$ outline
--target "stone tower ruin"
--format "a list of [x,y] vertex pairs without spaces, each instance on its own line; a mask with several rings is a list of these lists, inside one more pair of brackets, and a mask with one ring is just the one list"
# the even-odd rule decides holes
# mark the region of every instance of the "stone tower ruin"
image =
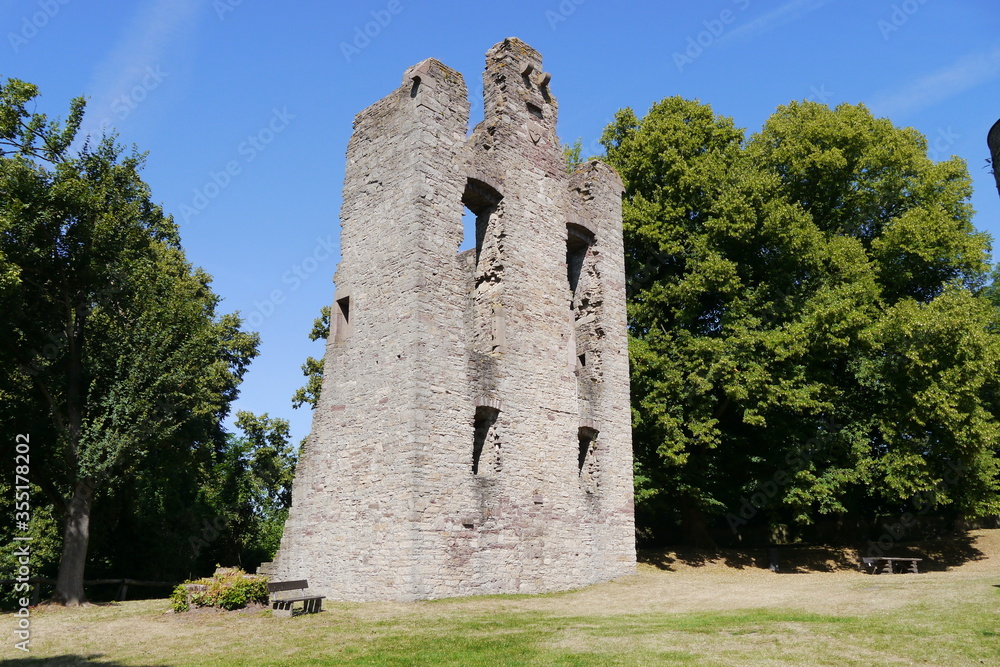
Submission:
[[[308,579],[310,587],[335,600],[422,599],[474,594],[543,592],[576,587],[635,572],[632,466],[620,179],[611,167],[594,160],[568,173],[556,134],[557,104],[539,53],[518,39],[507,39],[487,52],[484,80],[485,119],[468,136],[469,102],[463,76],[432,58],[408,68],[398,89],[357,115],[348,149],[342,212],[342,259],[338,267],[321,396],[294,480],[292,506],[276,559],[259,570],[279,580]],[[476,215],[476,248],[461,253],[464,207]]]

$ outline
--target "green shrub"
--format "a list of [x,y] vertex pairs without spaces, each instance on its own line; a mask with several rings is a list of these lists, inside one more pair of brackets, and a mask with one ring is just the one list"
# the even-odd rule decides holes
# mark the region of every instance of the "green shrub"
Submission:
[[179,584],[172,592],[169,598],[173,611],[178,613],[188,611],[189,607],[187,599],[187,590],[184,584]]
[[245,607],[247,604],[256,602],[264,603],[268,601],[267,581],[263,579],[244,579],[234,580],[229,587],[221,590],[218,596],[218,606],[228,610]]
[[[264,603],[268,602],[267,577],[247,574],[239,568],[220,568],[216,570],[212,577],[186,582],[175,588],[170,598],[174,612],[188,611],[190,606],[201,607],[216,607],[229,610],[242,608],[252,603]],[[192,590],[195,585],[200,588]]]

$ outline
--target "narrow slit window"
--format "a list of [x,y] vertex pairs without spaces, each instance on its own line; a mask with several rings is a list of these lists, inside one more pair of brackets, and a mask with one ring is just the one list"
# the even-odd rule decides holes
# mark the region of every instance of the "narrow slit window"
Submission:
[[350,296],[336,299],[336,340],[341,341],[346,340],[350,331],[350,312],[351,308],[350,303]]
[[421,82],[421,78],[418,76],[413,76],[412,81],[410,92],[410,97],[414,99],[417,95]]
[[596,429],[588,427],[579,427],[578,432],[579,449],[578,458],[578,468],[582,475],[588,457],[592,456],[592,450],[598,434]]
[[526,103],[527,109],[532,115],[539,119],[544,119],[544,117],[542,109],[536,105],[529,102]]

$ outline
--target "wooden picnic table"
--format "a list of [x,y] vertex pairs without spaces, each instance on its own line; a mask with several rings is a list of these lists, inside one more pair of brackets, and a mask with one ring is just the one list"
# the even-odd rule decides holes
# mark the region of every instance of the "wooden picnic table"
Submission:
[[918,574],[918,567],[917,563],[924,559],[921,558],[876,556],[878,557],[864,557],[861,559],[863,567],[871,574],[880,574],[893,573],[898,574],[911,573]]

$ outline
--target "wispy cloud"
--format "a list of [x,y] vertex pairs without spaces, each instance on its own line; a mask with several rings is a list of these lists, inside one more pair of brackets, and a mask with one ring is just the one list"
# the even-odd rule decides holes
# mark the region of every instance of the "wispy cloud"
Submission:
[[756,19],[737,28],[726,34],[721,41],[744,38],[767,31],[795,20],[834,1],[835,0],[792,0]]
[[879,115],[894,116],[909,114],[936,104],[1000,76],[1000,46],[989,51],[966,55],[950,66],[930,73],[897,89],[877,93],[870,102],[871,109]]
[[133,20],[120,40],[109,49],[107,56],[95,70],[88,88],[88,119],[85,124],[84,132],[98,132],[104,123],[122,120],[122,109],[135,108],[137,88],[149,87],[151,81],[162,81],[171,68],[166,65],[173,51],[186,45],[186,38],[193,33],[203,4],[197,0],[149,0],[137,6]]

